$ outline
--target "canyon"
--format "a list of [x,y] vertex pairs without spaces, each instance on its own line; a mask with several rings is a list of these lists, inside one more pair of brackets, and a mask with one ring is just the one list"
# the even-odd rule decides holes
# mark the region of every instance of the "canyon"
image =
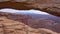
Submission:
[[60,27],[60,22],[56,22],[51,19],[52,18],[48,19],[50,18],[46,18],[42,17],[44,18],[40,17],[41,18],[37,19],[36,18],[34,15],[35,18],[32,18],[31,15],[24,15],[12,13],[4,12],[0,12],[0,28],[1,26],[0,33],[3,34],[60,34],[60,29],[59,25]]

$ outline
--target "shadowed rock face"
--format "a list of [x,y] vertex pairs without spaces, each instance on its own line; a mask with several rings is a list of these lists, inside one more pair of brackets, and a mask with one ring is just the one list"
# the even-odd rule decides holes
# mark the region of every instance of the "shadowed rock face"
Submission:
[[11,8],[21,10],[27,10],[31,9],[40,10],[54,15],[59,16],[60,16],[60,0],[0,0],[0,9],[5,8]]

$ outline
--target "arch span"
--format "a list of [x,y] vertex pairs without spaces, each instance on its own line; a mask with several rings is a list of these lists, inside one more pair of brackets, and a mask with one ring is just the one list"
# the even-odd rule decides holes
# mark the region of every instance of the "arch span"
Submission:
[[[43,11],[49,13],[53,15],[60,16],[60,10],[59,6],[60,8],[59,0],[55,1],[57,0],[52,1],[54,0],[42,0],[44,1],[40,0],[35,1],[37,0],[29,0],[23,1],[19,0],[15,1],[17,0],[10,0],[8,1],[0,1],[0,9],[6,8],[10,8],[20,10],[28,10],[33,9]],[[59,5],[58,6],[58,4],[59,4]]]

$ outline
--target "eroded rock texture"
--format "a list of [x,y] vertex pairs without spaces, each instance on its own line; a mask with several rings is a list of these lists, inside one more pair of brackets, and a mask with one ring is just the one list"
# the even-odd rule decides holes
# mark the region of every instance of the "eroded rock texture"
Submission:
[[[2,13],[2,12],[0,13],[0,34],[60,34],[60,33],[57,33],[49,29],[45,29],[45,28],[37,28],[37,29],[33,28],[30,26],[26,24],[25,24],[25,22],[21,22],[21,19],[25,19],[25,20],[30,18],[31,19],[30,17],[29,18],[26,18],[26,16],[23,16],[23,15],[11,14],[11,13]],[[17,20],[16,22],[15,19],[18,19],[19,18],[20,21]],[[25,17],[25,18],[22,17]],[[29,21],[29,22],[31,22]],[[14,17],[15,16],[15,17]],[[11,19],[12,18],[12,19]],[[13,18],[14,18],[14,19]],[[25,18],[26,18],[26,19]],[[24,21],[24,20],[23,21]],[[30,25],[31,25],[31,24]]]
[[22,10],[34,9],[43,11],[57,16],[60,16],[60,0],[0,0],[0,9],[5,8],[11,8],[15,9]]

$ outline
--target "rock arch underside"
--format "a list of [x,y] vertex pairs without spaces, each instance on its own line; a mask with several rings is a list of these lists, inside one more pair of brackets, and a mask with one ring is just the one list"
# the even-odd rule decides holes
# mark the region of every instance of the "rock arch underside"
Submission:
[[[28,16],[15,14],[6,12],[0,12],[0,34],[60,34],[60,26],[59,28],[60,24],[60,21],[56,23],[55,21],[49,20],[48,19],[44,20],[44,18],[42,19],[41,17],[42,20],[38,19],[34,20],[36,19],[32,19],[32,17]],[[0,9],[6,8],[10,8],[18,10],[30,10],[31,9],[38,10],[49,13],[53,15],[59,16],[60,18],[60,0],[0,0]],[[43,20],[45,21],[43,23]],[[58,19],[57,18],[57,20],[58,20]],[[36,25],[36,23],[37,23],[37,24]],[[37,26],[38,26],[38,27],[37,28]],[[35,29],[35,27],[36,27],[36,28]]]
[[60,0],[0,0],[0,9],[7,8],[11,8],[21,10],[26,10],[33,9],[43,11],[49,13],[53,15],[60,16]]

